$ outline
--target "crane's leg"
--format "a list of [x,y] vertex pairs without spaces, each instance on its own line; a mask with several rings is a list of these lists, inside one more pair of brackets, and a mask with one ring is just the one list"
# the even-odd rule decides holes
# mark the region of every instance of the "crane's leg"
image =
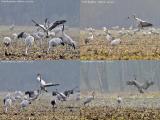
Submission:
[[28,47],[26,45],[25,54],[26,55],[28,55]]
[[7,113],[8,109],[7,105],[6,107],[5,105],[5,113]]
[[49,55],[50,47],[49,45],[47,52]]

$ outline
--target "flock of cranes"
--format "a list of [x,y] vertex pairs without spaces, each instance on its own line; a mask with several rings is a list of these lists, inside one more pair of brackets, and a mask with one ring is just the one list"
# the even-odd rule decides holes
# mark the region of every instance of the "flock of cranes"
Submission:
[[[18,39],[22,39],[25,45],[25,55],[27,55],[29,54],[29,50],[35,43],[39,42],[41,50],[43,46],[43,43],[47,41],[48,42],[48,46],[47,53],[49,53],[51,48],[61,45],[65,45],[74,48],[72,49],[76,49],[76,42],[65,32],[64,25],[67,21],[65,20],[59,20],[54,22],[50,24],[49,23],[48,19],[45,19],[45,23],[44,25],[40,24],[34,20],[31,21],[34,23],[35,27],[37,27],[37,31],[32,33],[30,33],[23,31],[20,33],[14,33],[10,36],[12,37],[7,36],[3,38],[3,45],[4,45],[6,49],[5,53],[9,53],[8,50],[10,47],[14,47],[11,45]],[[12,27],[10,27],[10,30],[13,31],[15,26],[12,25]]]
[[[5,96],[3,100],[4,106],[4,110],[6,114],[10,108],[15,104],[13,103],[18,103],[20,107],[19,111],[20,110],[21,110],[27,107],[35,101],[35,100],[39,99],[41,98],[39,98],[42,93],[44,93],[48,92],[47,88],[49,87],[58,86],[61,84],[47,83],[46,84],[45,80],[43,80],[41,74],[40,75],[38,72],[36,80],[37,78],[37,80],[40,84],[40,88],[36,90],[32,90],[26,91],[24,93],[20,91],[16,91],[15,93],[10,94],[10,93]],[[53,100],[51,100],[51,104],[54,108],[58,103],[58,101],[62,102],[67,101],[71,94],[74,94],[75,96],[75,100],[78,101],[80,100],[80,94],[78,90],[77,91],[78,87],[76,87],[72,89],[66,90],[63,92],[58,92],[58,90],[54,91],[52,92]]]
[[[61,85],[56,83],[50,83],[52,82],[47,83],[46,81],[42,79],[42,75],[38,73],[36,77],[36,78],[40,85],[40,88],[36,90],[32,90],[26,91],[24,93],[20,91],[16,91],[15,93],[9,94],[8,95],[4,97],[3,101],[4,105],[4,109],[5,113],[7,113],[9,109],[15,102],[18,102],[20,107],[19,111],[27,107],[31,104],[34,103],[35,100],[39,100],[40,98],[40,94],[41,96],[43,92],[44,93],[48,92],[47,88],[50,87],[57,86]],[[74,87],[73,89],[66,90],[62,92],[59,92],[56,88],[54,91],[53,90],[51,94],[53,97],[52,101],[51,99],[50,102],[51,106],[55,109],[56,109],[60,101],[61,102],[65,102],[71,100],[69,99],[71,95],[73,95],[75,96],[74,100],[72,97],[71,101],[79,102],[83,103],[80,105],[86,106],[90,104],[91,102],[95,100],[96,91],[92,91],[90,96],[86,96],[81,102],[80,92],[78,89],[78,87]],[[126,85],[130,86],[134,86],[138,91],[141,95],[142,94],[151,86],[155,84],[154,83],[153,81],[145,81],[144,83],[137,81],[136,76],[134,80],[130,80],[126,82]],[[122,97],[118,95],[116,99],[118,106],[121,106],[122,102],[124,102]]]
[[[105,36],[105,39],[107,43],[111,46],[116,46],[122,43],[123,41],[120,37],[125,35],[129,35],[132,36],[142,31],[143,35],[146,36],[144,35],[149,35],[153,34],[160,35],[160,31],[155,28],[153,28],[153,24],[149,22],[142,20],[134,15],[131,16],[129,16],[128,19],[132,19],[136,21],[137,24],[137,28],[133,29],[133,26],[129,27],[129,29],[123,28],[121,30],[119,26],[114,27],[113,26],[111,30],[116,30],[116,31],[118,35],[119,36],[115,37],[113,36],[115,35],[111,34],[110,30],[105,27],[102,27],[102,29],[103,33],[97,33],[99,32],[94,29],[95,28],[90,27],[85,29],[85,32],[86,30],[88,35],[84,38],[84,44],[86,45],[90,43],[97,37],[101,36]],[[146,29],[144,28],[148,28],[149,26],[149,29]]]
[[[23,109],[28,107],[30,104],[34,103],[35,100],[39,100],[40,98],[40,94],[41,96],[43,92],[44,93],[48,92],[47,88],[49,87],[58,86],[61,84],[49,83],[46,82],[46,81],[42,79],[42,75],[38,73],[36,78],[37,80],[40,84],[40,88],[36,90],[32,90],[26,91],[24,93],[20,91],[16,91],[15,93],[10,94],[10,93],[5,96],[3,100],[4,106],[4,110],[6,114],[10,108],[15,104],[13,103],[18,103],[20,107],[19,110],[23,110]],[[73,97],[71,100],[76,102],[80,102],[81,98],[80,97],[80,92],[78,89],[78,87],[75,87],[75,88],[63,91],[64,92],[59,92],[57,89],[53,91],[52,92],[53,99],[51,100],[50,101],[51,106],[54,108],[56,108],[58,106],[59,102],[62,102],[69,101],[70,95],[75,95],[75,96],[74,100]],[[144,93],[150,86],[154,85],[154,82],[152,81],[147,81],[143,83],[138,82],[135,77],[135,79],[133,80],[127,81],[126,84],[132,86],[136,87],[138,89],[139,93]],[[95,91],[93,91],[92,93],[91,91],[91,96],[88,96],[83,99],[81,105],[85,106],[90,104],[91,102],[95,100]],[[118,105],[122,105],[121,104],[123,100],[121,96],[117,96],[116,100]]]
[[[36,31],[32,33],[28,33],[24,31],[23,31],[20,33],[14,33],[13,32],[12,37],[6,36],[3,38],[3,44],[5,47],[5,51],[6,55],[8,55],[10,46],[12,48],[13,48],[12,43],[18,39],[22,39],[25,45],[25,55],[29,55],[29,51],[35,43],[39,43],[41,51],[44,52],[43,46],[46,41],[47,41],[48,47],[45,51],[47,52],[45,53],[50,53],[51,49],[56,47],[59,46],[66,46],[66,51],[68,46],[71,48],[76,49],[77,43],[65,32],[64,25],[67,21],[65,20],[58,20],[54,22],[50,23],[48,19],[45,19],[45,20],[44,24],[39,24],[37,21],[33,20],[32,21],[35,26],[36,28],[37,26],[37,31]],[[140,31],[147,27],[152,27],[153,25],[152,23],[142,20],[134,15],[131,16],[129,16],[128,19],[132,19],[136,21],[137,23],[137,29],[133,29],[133,27],[130,27],[129,30],[123,28],[117,32],[118,34],[119,35],[115,37],[106,27],[103,27],[102,29],[104,33],[105,38],[109,46],[116,46],[122,43],[123,41],[122,37],[121,39],[120,37],[124,35],[129,35],[133,36],[134,35]],[[84,44],[86,45],[93,41],[95,38],[97,36],[102,35],[98,33],[96,34],[94,29],[91,27],[86,29],[88,33],[88,34],[84,39]],[[160,32],[154,28],[152,28],[148,31],[143,31],[143,35],[156,34],[160,35]],[[13,24],[10,28],[11,31],[13,31],[15,26]],[[119,29],[118,25],[117,27],[112,28],[114,29]],[[54,52],[55,54],[56,52],[56,48]]]

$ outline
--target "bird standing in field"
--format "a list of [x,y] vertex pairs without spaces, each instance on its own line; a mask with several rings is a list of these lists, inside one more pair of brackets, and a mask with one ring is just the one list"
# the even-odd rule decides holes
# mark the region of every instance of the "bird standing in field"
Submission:
[[121,43],[121,39],[119,38],[114,39],[116,38],[112,37],[110,33],[107,33],[106,38],[108,42],[109,42],[111,46],[115,46],[120,44]]
[[5,55],[8,55],[9,53],[9,47],[10,49],[12,45],[12,41],[10,37],[4,37],[3,40],[3,44],[5,47]]
[[92,32],[90,32],[88,37],[84,39],[86,40],[85,41],[84,40],[85,44],[87,44],[91,41],[93,41],[94,37]]
[[61,45],[64,46],[65,45],[63,41],[63,38],[61,37],[57,38],[54,38],[50,40],[49,40],[48,44],[48,48],[47,53],[49,53],[51,48]]
[[[64,44],[65,44],[72,47],[74,49],[76,49],[76,42],[68,35],[64,32],[64,23],[63,25],[62,32],[62,36],[61,36]],[[66,48],[67,50],[67,47]]]
[[12,37],[14,41],[16,40],[18,35],[15,33],[14,34],[13,32]]
[[89,104],[90,102],[94,100],[95,96],[95,92],[92,92],[92,95],[88,97],[84,100],[83,105]]
[[34,37],[29,34],[25,32],[21,32],[17,37],[19,39],[20,38],[24,38],[25,46],[26,46],[25,49],[25,53],[27,56],[28,52],[28,49],[33,46],[34,42]]
[[52,107],[54,108],[56,104],[56,100],[52,100],[51,103]]
[[121,43],[121,39],[119,38],[113,40],[109,43],[113,46],[115,46],[120,44]]
[[108,42],[110,42],[114,39],[109,32],[108,34],[107,32],[106,38]]
[[31,101],[38,99],[39,95],[41,94],[40,90],[36,90],[32,91],[27,91],[26,90],[25,95],[28,95],[30,100],[33,100]]
[[32,33],[33,38],[34,36],[35,41],[38,41],[40,45],[40,48],[42,48],[43,42],[45,37],[45,33],[40,31]]
[[120,105],[122,103],[122,99],[119,95],[117,98],[117,103]]
[[8,95],[4,97],[3,102],[5,110],[5,113],[7,113],[9,108],[12,106],[12,102],[13,102],[12,98],[10,94],[8,94]]
[[21,109],[23,109],[27,107],[31,104],[31,100],[30,100],[25,96],[23,100],[21,101],[20,105]]

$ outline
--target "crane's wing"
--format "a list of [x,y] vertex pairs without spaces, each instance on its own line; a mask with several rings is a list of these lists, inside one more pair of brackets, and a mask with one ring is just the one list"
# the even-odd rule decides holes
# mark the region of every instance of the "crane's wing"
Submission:
[[32,20],[32,21],[35,25],[36,26],[42,28],[46,33],[47,29],[45,27],[45,26],[38,24],[36,21]]
[[130,80],[132,81],[127,81],[127,85],[133,85],[138,88],[142,86],[139,82],[135,80]]
[[49,25],[48,27],[48,18],[45,19],[44,27],[48,29]]
[[58,94],[58,96],[59,94],[64,101],[65,101],[67,97],[62,93],[57,92]]
[[136,86],[138,84],[134,81],[136,80],[131,80],[126,82],[128,86],[129,85],[133,85]]
[[141,19],[136,17],[135,19],[139,22],[147,22]]
[[70,96],[68,95],[73,94],[73,90],[67,90],[62,93],[66,96]]
[[151,86],[155,84],[154,83],[153,81],[146,81],[142,86],[142,88],[146,90],[147,89]]
[[63,24],[67,21],[65,20],[60,20],[55,22],[49,27],[48,31],[49,30],[50,31],[59,25]]
[[132,85],[136,87],[140,93],[144,93],[143,89],[141,84],[135,80],[130,80],[132,81],[127,81],[127,85]]
[[74,94],[74,91],[79,87],[77,86],[75,87],[74,88],[69,90],[66,90],[62,93],[66,96],[69,96],[70,94]]
[[88,99],[87,97],[83,103],[85,106],[88,102],[89,103],[94,99],[92,97],[88,97]]
[[57,86],[61,84],[59,84],[47,83],[46,84],[42,86],[46,87]]
[[142,26],[145,27],[150,27],[154,25],[148,22],[144,21],[145,22],[141,22]]

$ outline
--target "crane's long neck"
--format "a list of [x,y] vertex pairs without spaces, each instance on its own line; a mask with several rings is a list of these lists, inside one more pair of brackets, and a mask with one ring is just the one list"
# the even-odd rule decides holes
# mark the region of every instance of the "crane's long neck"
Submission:
[[62,30],[62,35],[65,36],[64,28],[64,24],[63,23]]
[[94,36],[93,37],[93,32],[91,35],[92,40]]
[[67,34],[63,31],[62,32],[62,38],[67,38]]
[[139,18],[135,16],[132,17],[138,22],[141,22],[144,21]]
[[64,32],[64,25],[63,23],[62,32]]
[[38,74],[37,79],[40,80],[41,83],[42,78],[40,74],[39,76]]

